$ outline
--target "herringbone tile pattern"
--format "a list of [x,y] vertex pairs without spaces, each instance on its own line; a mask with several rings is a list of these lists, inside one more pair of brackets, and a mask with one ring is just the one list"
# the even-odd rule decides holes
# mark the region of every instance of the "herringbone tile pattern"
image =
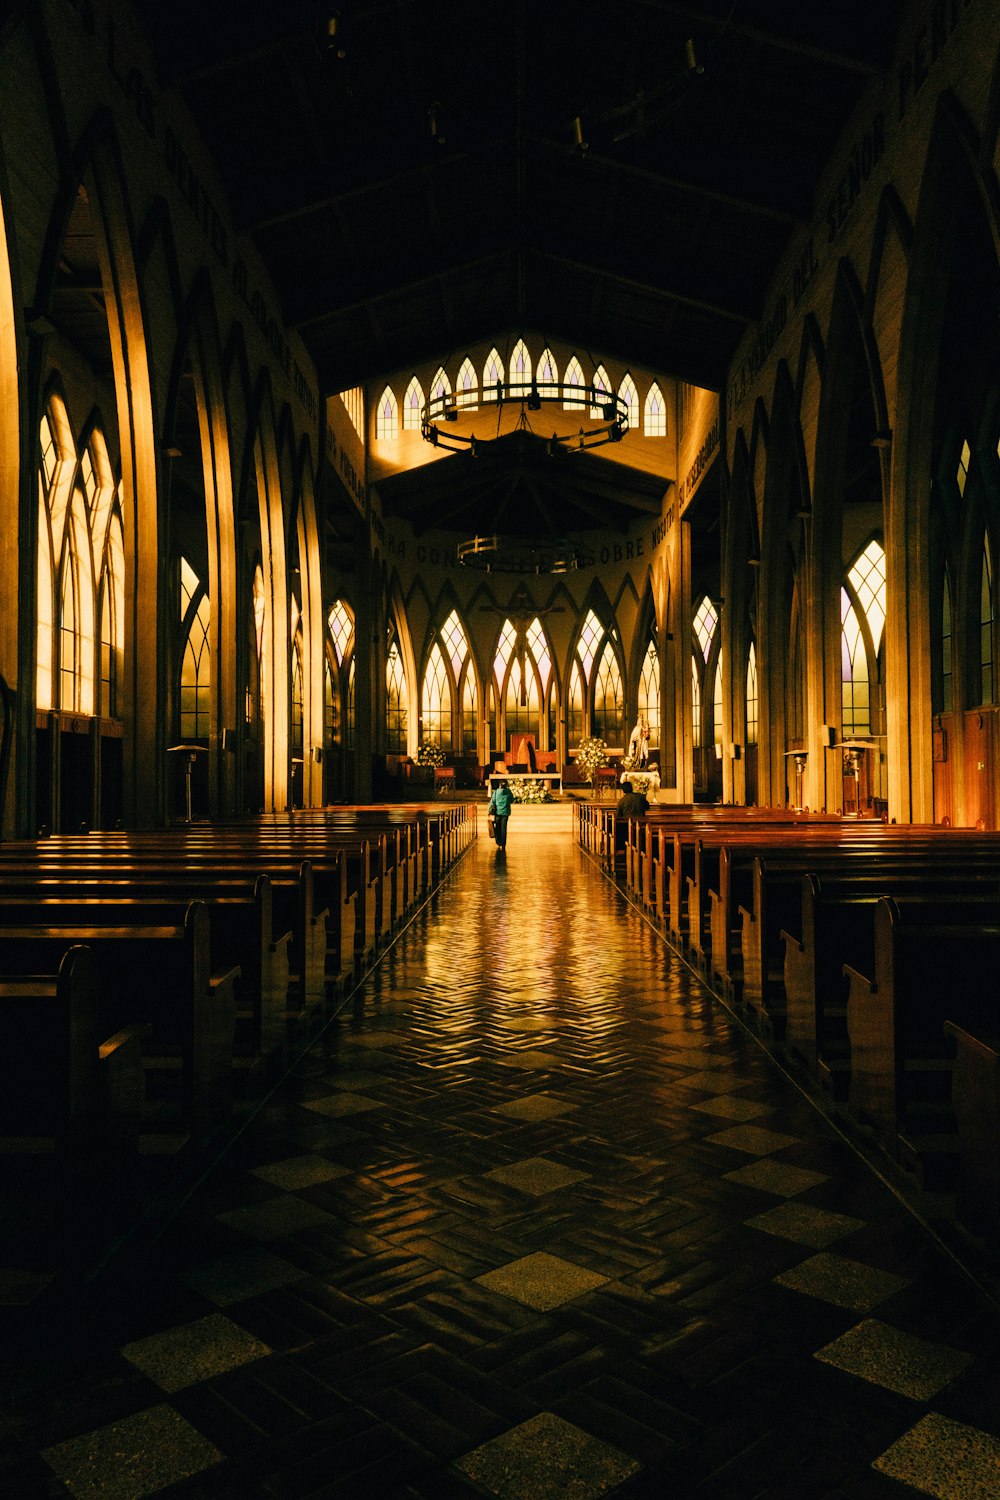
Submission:
[[504,860],[483,840],[387,956],[355,1008],[332,1025],[182,1212],[141,1277],[103,1316],[84,1363],[0,1416],[0,1493],[12,1496],[397,1497],[664,1497],[877,1500],[916,1494],[995,1496],[1000,1434],[995,1327],[977,1295],[870,1171],[564,835],[515,838]]

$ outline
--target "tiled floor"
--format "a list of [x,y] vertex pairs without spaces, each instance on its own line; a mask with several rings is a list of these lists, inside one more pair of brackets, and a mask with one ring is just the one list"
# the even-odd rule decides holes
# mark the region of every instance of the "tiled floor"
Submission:
[[385,960],[359,1009],[334,1023],[188,1204],[139,1277],[104,1307],[84,1358],[67,1368],[48,1351],[48,1377],[0,1411],[0,1495],[134,1500],[153,1494],[215,1497],[394,1496],[406,1500],[668,1497],[878,1500],[917,1494],[968,1500],[1000,1495],[1000,1394],[996,1328],[985,1305],[881,1183],[680,964],[566,836],[519,837],[513,822],[505,861],[484,838]]

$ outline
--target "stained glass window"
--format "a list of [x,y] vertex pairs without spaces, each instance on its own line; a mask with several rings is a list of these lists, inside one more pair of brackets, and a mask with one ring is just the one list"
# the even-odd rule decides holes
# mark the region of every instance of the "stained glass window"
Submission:
[[331,607],[328,618],[328,626],[333,642],[338,665],[342,665],[350,652],[354,634],[354,617],[349,605],[344,600],[338,599]]
[[971,451],[969,443],[963,439],[956,475],[956,481],[960,495],[964,496],[971,460]]
[[[594,390],[602,393],[610,400],[612,396],[612,387],[610,378],[603,364],[599,364],[595,372],[593,383]],[[591,407],[591,415],[595,417],[602,417],[603,413],[601,403]]]
[[405,754],[407,746],[408,699],[404,668],[397,640],[393,639],[388,648],[386,668],[386,747],[389,754]]
[[498,690],[502,688],[508,664],[515,649],[516,643],[516,629],[510,620],[506,618],[501,628],[498,644],[494,659],[494,672]]
[[456,385],[457,406],[475,410],[478,400],[478,394],[477,373],[471,361],[467,356],[459,370]]
[[529,626],[526,634],[528,647],[536,665],[540,680],[543,694],[547,691],[552,669],[552,662],[545,632],[540,620],[536,617]]
[[567,735],[569,745],[577,745],[584,735],[584,702],[583,683],[578,662],[574,660],[571,668],[567,709]]
[[497,386],[504,383],[504,372],[502,360],[498,350],[494,347],[488,356],[484,367],[483,378],[483,402],[488,403],[497,401]]
[[702,743],[701,704],[701,689],[697,656],[692,652],[692,742],[695,749],[700,748]]
[[[558,386],[558,370],[551,349],[546,348],[540,357],[536,371],[536,379],[539,386]],[[545,395],[556,395],[557,391],[548,391]]]
[[759,711],[757,666],[755,644],[751,639],[749,648],[746,684],[746,745],[753,745],[758,742],[758,717]]
[[647,437],[659,437],[666,436],[667,430],[666,407],[662,393],[658,384],[654,381],[647,394],[644,406],[644,432]]
[[586,403],[585,399],[573,393],[585,385],[582,367],[577,357],[573,355],[566,366],[563,389],[564,405],[565,410],[585,409]]
[[519,339],[512,352],[510,361],[509,376],[511,384],[523,388],[529,387],[531,382],[531,362],[529,353],[523,340]]
[[425,402],[423,389],[415,374],[411,379],[405,393],[403,412],[403,431],[420,431],[421,427],[422,412]]
[[376,439],[381,440],[393,440],[397,437],[399,425],[397,402],[393,390],[387,385],[379,399],[376,415]]
[[595,678],[593,717],[593,733],[612,745],[623,745],[625,736],[624,713],[624,695],[620,667],[612,642],[608,639],[600,659]]
[[715,674],[713,697],[714,744],[721,751],[723,743],[723,657],[720,651]]
[[211,613],[208,595],[187,560],[181,557],[180,619],[188,625],[181,665],[180,688],[180,739],[188,742],[207,738],[209,731],[210,683],[210,645],[209,636]]
[[856,610],[846,589],[841,590],[842,617],[842,728],[844,737],[867,736],[871,732],[869,664],[863,634]]
[[706,663],[710,656],[716,627],[718,622],[718,616],[710,600],[704,595],[696,613],[694,620],[694,630]]
[[875,654],[878,655],[885,619],[886,599],[885,554],[879,542],[873,539],[860,555],[848,573],[848,577],[867,620]]
[[456,683],[460,678],[462,669],[468,655],[468,645],[464,630],[458,616],[457,611],[453,610],[445,622],[440,633],[449,656]]
[[639,400],[637,388],[630,374],[626,373],[619,388],[619,398],[626,403],[628,410],[628,423],[631,430],[637,432],[639,428]]
[[660,699],[658,650],[654,641],[650,640],[642,665],[637,698],[638,711],[645,716],[650,729],[649,748],[658,747],[660,738]]
[[583,667],[584,679],[589,683],[591,676],[591,671],[596,652],[604,633],[604,628],[593,610],[589,610],[581,630],[577,651]]
[[451,726],[451,696],[449,679],[445,660],[439,644],[435,641],[429,653],[424,676],[422,699],[422,737],[424,741],[435,744],[446,750],[450,750],[452,741]]

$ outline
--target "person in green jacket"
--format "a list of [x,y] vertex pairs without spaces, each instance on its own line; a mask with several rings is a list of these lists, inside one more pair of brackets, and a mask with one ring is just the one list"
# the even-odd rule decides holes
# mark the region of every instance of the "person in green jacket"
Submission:
[[506,780],[500,780],[491,797],[488,812],[495,820],[495,838],[498,849],[505,850],[507,835],[507,824],[514,799]]

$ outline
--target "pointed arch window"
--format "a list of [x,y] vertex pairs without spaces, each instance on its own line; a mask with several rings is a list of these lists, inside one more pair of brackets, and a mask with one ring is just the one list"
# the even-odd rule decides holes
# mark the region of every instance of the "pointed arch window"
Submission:
[[700,748],[702,743],[701,705],[701,690],[698,655],[692,652],[691,666],[692,670],[692,742],[695,749]]
[[341,741],[341,704],[333,669],[328,652],[325,656],[324,734],[326,744],[339,745]]
[[429,652],[423,681],[421,711],[423,740],[439,746],[445,750],[450,750],[452,741],[451,724],[451,693],[447,667],[440,645],[435,640]]
[[184,644],[181,662],[180,683],[180,737],[182,741],[192,742],[207,739],[209,734],[211,670],[210,638],[211,612],[208,594],[188,561],[183,556],[180,560],[180,615]]
[[968,441],[963,440],[956,472],[956,484],[960,495],[964,497],[971,461],[971,450]]
[[350,607],[343,599],[337,599],[331,607],[328,618],[328,626],[333,643],[338,665],[342,666],[351,652],[354,635],[354,616]]
[[407,745],[408,698],[404,666],[394,626],[390,633],[386,665],[386,749],[389,754],[406,754]]
[[641,669],[637,698],[637,705],[639,713],[645,716],[650,730],[649,749],[659,747],[660,731],[660,679],[658,651],[655,641],[650,639]]
[[498,644],[494,659],[494,672],[498,691],[502,689],[508,666],[516,646],[517,632],[513,624],[509,619],[505,619],[501,628]]
[[752,639],[749,646],[746,685],[746,745],[754,745],[758,742],[759,714],[758,679],[755,643]]
[[411,379],[405,393],[403,412],[403,431],[421,431],[422,412],[425,402],[423,388],[415,374]]
[[[539,386],[549,386],[557,388],[559,383],[558,370],[551,348],[545,347],[539,359],[536,371],[536,379]],[[556,395],[558,390],[554,389],[545,393],[549,395]]]
[[576,410],[585,409],[586,405],[585,398],[576,393],[585,385],[582,367],[575,353],[570,359],[565,369],[563,393],[565,410]]
[[694,620],[694,630],[703,656],[707,664],[711,653],[713,641],[718,620],[717,612],[708,597],[704,596],[696,612]]
[[531,382],[531,361],[529,352],[523,339],[519,339],[515,345],[510,358],[509,377],[511,384],[520,387],[529,387]]
[[604,627],[592,609],[588,612],[581,630],[577,649],[577,653],[582,666],[585,683],[590,683],[593,664],[601,641],[604,635]]
[[457,406],[471,410],[476,409],[478,402],[478,383],[476,371],[470,359],[466,357],[459,370],[456,383],[456,390]]
[[569,688],[567,704],[567,735],[569,744],[578,745],[584,734],[584,685],[578,661],[574,660],[570,673]]
[[624,694],[620,668],[613,642],[607,639],[595,675],[593,710],[593,733],[609,743],[616,745],[624,744],[625,733],[624,714]]
[[858,614],[846,589],[842,589],[842,728],[844,737],[869,735],[871,730],[870,711],[870,683],[868,657],[864,636]]
[[497,387],[504,383],[504,372],[503,363],[498,350],[494,347],[490,352],[484,365],[483,378],[483,404],[493,403],[497,401],[498,397]]
[[456,682],[460,679],[463,667],[468,656],[468,644],[465,632],[456,610],[452,610],[442,627],[440,634],[447,651]]
[[451,381],[443,367],[439,367],[431,383],[430,398],[435,407],[435,411],[440,415],[444,402],[452,393]]
[[721,649],[716,667],[713,694],[713,737],[714,743],[720,756],[723,744],[723,654]]
[[397,401],[394,393],[390,387],[386,386],[379,399],[376,415],[376,438],[383,441],[396,439],[399,425]]
[[348,675],[345,744],[348,749],[354,748],[356,737],[356,660],[352,655]]
[[[593,382],[594,391],[601,393],[610,399],[613,393],[610,378],[603,364],[599,364],[596,369]],[[602,404],[598,401],[591,409],[591,417],[603,417]]]
[[636,433],[639,429],[639,398],[637,389],[630,373],[626,373],[619,388],[619,397],[627,405],[629,428]]
[[100,593],[100,672],[98,712],[105,717],[116,717],[119,710],[119,692],[123,655],[124,588],[124,536],[120,509],[116,503],[109,522]]
[[886,597],[885,553],[880,543],[873,539],[868,544],[849,571],[848,578],[866,618],[871,636],[874,653],[878,654],[885,621]]
[[535,664],[539,677],[543,694],[547,692],[552,673],[552,659],[544,629],[537,616],[530,624],[526,633],[527,645]]
[[984,539],[981,572],[980,605],[980,659],[981,703],[988,704],[994,702],[994,611],[992,589],[992,572],[988,534]]
[[647,437],[665,437],[667,432],[666,409],[664,398],[658,383],[654,381],[647,394],[644,405],[644,432]]
[[293,596],[291,602],[290,618],[291,634],[290,715],[290,742],[292,758],[301,762],[303,755],[303,637],[301,613],[297,601]]

